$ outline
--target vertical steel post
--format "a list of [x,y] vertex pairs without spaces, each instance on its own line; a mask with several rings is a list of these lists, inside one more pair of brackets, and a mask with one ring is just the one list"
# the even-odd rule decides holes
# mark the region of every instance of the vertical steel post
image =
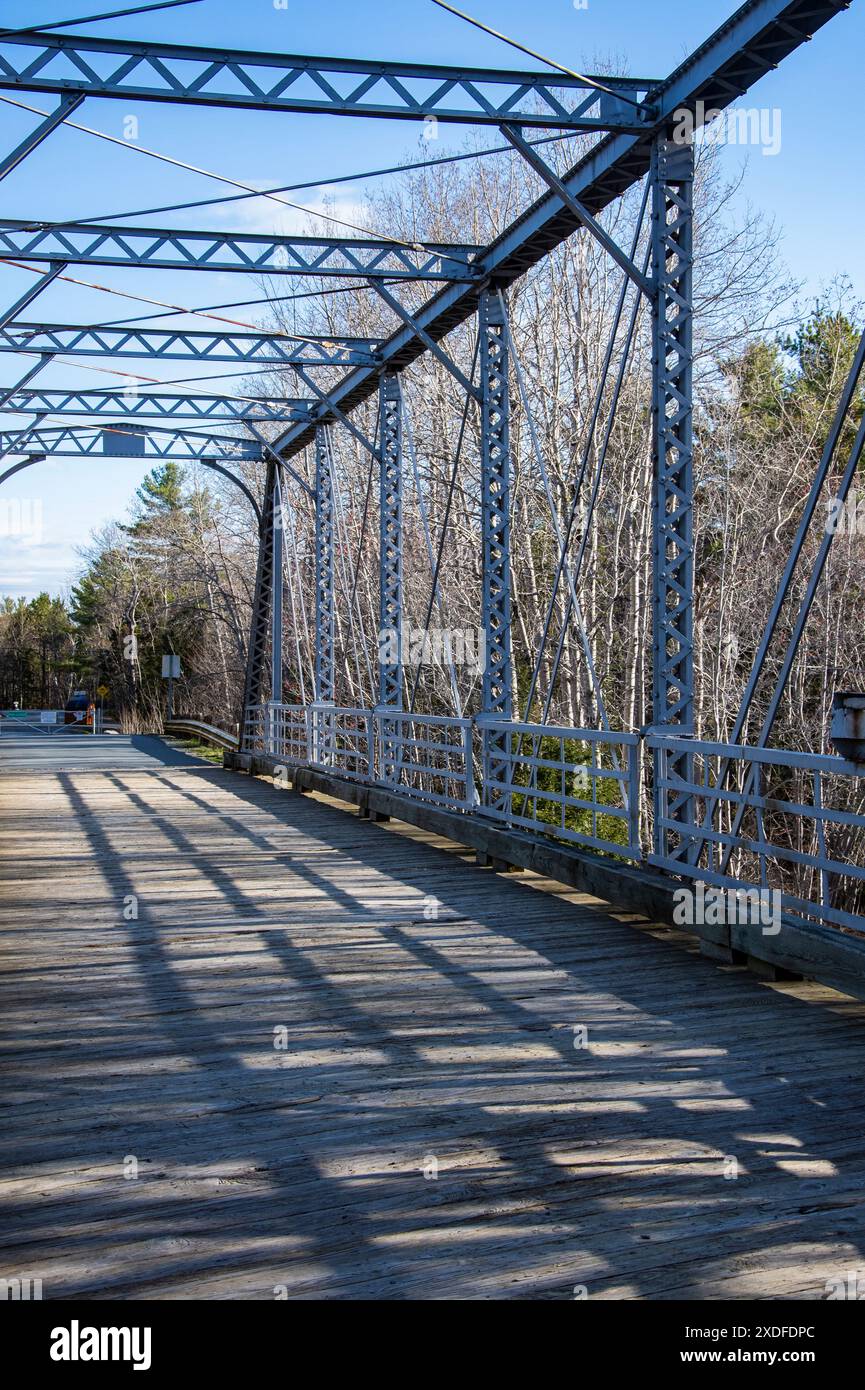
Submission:
[[278,469],[273,497],[272,527],[273,531],[273,556],[271,582],[271,699],[274,703],[282,703],[283,667],[283,557],[284,535],[281,478]]
[[335,621],[334,598],[334,526],[332,461],[329,426],[318,425],[315,436],[315,497],[316,515],[315,538],[316,590],[315,672],[315,702],[333,704],[335,687],[334,669]]
[[[654,284],[652,323],[653,416],[653,724],[657,732],[692,733],[694,725],[693,655],[693,556],[692,239],[693,146],[661,137],[655,143],[652,154],[652,268]],[[654,799],[656,853],[684,853],[687,849],[686,835],[674,846],[660,822],[663,815],[686,824],[693,816],[691,796],[661,790],[656,779]],[[690,758],[684,755],[668,759],[669,774],[690,780]],[[664,764],[658,758],[655,771]]]
[[266,685],[266,670],[268,647],[271,634],[270,617],[273,583],[274,537],[274,501],[277,489],[278,469],[275,460],[270,458],[267,467],[260,533],[256,575],[244,687],[243,706],[240,716],[240,727],[246,744],[245,729],[249,710],[261,705]]
[[399,709],[403,706],[402,608],[402,410],[400,382],[397,374],[383,374],[380,384],[380,514],[379,705]]
[[486,657],[482,687],[482,713],[503,720],[511,720],[513,704],[511,650],[509,389],[507,337],[502,302],[497,291],[490,289],[481,293],[479,307],[481,404],[482,611],[482,625]]
[[403,618],[402,515],[402,400],[399,376],[391,373],[381,375],[379,392],[380,546],[379,620],[378,653],[379,677],[377,719],[380,775],[383,781],[395,786],[400,780],[401,748],[401,721],[387,716],[403,708],[403,658],[402,635]]

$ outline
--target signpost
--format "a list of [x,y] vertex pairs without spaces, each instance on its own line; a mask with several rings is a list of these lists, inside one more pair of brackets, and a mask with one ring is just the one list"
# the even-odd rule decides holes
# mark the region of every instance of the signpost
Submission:
[[179,655],[173,654],[168,654],[162,656],[162,678],[168,680],[167,697],[167,709],[166,718],[170,721],[173,717],[173,681],[182,675]]

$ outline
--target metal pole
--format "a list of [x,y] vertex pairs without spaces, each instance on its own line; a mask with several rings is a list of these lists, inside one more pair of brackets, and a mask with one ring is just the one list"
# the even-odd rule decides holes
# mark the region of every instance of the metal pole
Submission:
[[[659,138],[653,147],[650,178],[652,185],[652,300],[653,536],[653,724],[656,730],[682,734],[694,731],[693,651],[693,570],[692,232],[693,146]],[[662,792],[656,775],[654,795],[656,853],[668,854],[668,835],[661,823],[664,817],[686,823],[694,816],[691,796]],[[670,773],[690,780],[690,758],[684,756],[670,760]],[[686,840],[672,850],[685,852]]]
[[268,462],[260,524],[257,564],[253,605],[251,617],[243,700],[239,721],[241,729],[245,731],[250,710],[258,707],[264,700],[266,659],[271,629],[270,610],[273,582],[274,524],[274,499],[276,494],[277,464],[272,457]]
[[[380,505],[379,702],[382,706],[401,708],[403,696],[402,607],[402,419],[400,383],[397,374],[382,375],[380,390]],[[394,643],[385,639],[394,633]]]
[[271,584],[271,700],[275,703],[282,703],[283,662],[283,557],[284,535],[281,480],[277,469],[272,505],[273,553]]
[[402,401],[399,375],[383,373],[380,383],[379,414],[380,482],[380,546],[378,662],[378,719],[381,778],[395,785],[400,779],[402,721],[386,717],[403,707],[403,661],[402,470]]
[[334,665],[335,614],[334,607],[334,537],[333,482],[329,433],[329,426],[319,425],[316,430],[315,445],[316,461],[315,492],[316,514],[315,538],[316,588],[315,676],[315,703],[333,703],[335,686]]
[[513,703],[511,651],[510,544],[510,470],[508,353],[503,304],[496,290],[492,288],[481,293],[479,305],[481,402],[481,499],[482,521],[482,625],[486,656],[482,686],[482,712],[502,720],[511,720]]

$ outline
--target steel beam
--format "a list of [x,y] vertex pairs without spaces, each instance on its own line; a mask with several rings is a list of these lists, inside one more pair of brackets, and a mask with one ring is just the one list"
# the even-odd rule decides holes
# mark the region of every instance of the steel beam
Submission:
[[73,94],[64,96],[56,110],[48,115],[12,152],[0,161],[0,181],[6,177],[81,105],[84,99],[84,94]]
[[653,722],[657,728],[675,725],[687,731],[693,727],[693,552],[692,247],[693,148],[658,140],[652,170],[652,263],[656,288],[652,301],[653,435],[654,670],[653,693]]
[[[663,138],[656,142],[652,163],[652,271],[655,288],[652,300],[652,417],[653,429],[652,570],[653,592],[653,726],[656,731],[691,733],[694,722],[693,621],[694,560],[693,531],[692,267],[692,204],[694,160],[692,144],[678,144]],[[655,787],[656,853],[667,853],[667,833],[660,824],[662,810],[670,817],[687,823],[693,806],[689,796],[667,798],[660,788]],[[688,758],[684,755],[671,770],[690,782]]]
[[[402,605],[403,565],[402,536],[402,403],[399,376],[385,375],[381,378],[379,418],[380,446],[380,582],[379,605],[379,706],[401,709],[403,700]],[[390,656],[382,656],[385,634],[395,634]]]
[[328,392],[320,388],[300,364],[294,364],[293,369],[300,378],[315,395],[318,403],[318,419],[329,416],[338,421],[346,428],[363,448],[373,455],[377,455],[377,448],[343,411],[331,400]]
[[470,68],[400,62],[291,55],[42,33],[10,34],[0,39],[0,89],[67,92],[116,98],[272,110],[482,124],[511,120],[527,126],[586,130],[633,129],[643,113],[608,100],[590,84],[595,81],[633,98],[646,94],[653,79],[612,77],[582,78],[548,72]]
[[334,521],[332,455],[329,426],[318,425],[315,434],[315,448],[316,470],[315,481],[316,503],[315,532],[315,591],[316,613],[315,644],[315,679],[314,690],[316,703],[333,703],[335,688]]
[[188,395],[181,393],[156,393],[134,387],[103,390],[25,390],[23,381],[19,387],[0,388],[0,408],[16,412],[36,412],[54,415],[87,416],[119,416],[130,419],[152,419],[224,424],[234,422],[281,422],[306,419],[314,402],[296,398],[262,397],[251,398],[214,395]]
[[[668,128],[680,110],[698,114],[697,101],[703,101],[706,109],[722,110],[848,5],[846,0],[749,0],[650,94],[656,113],[644,134],[614,134],[596,145],[562,180],[563,185],[594,217],[648,172],[654,139]],[[480,283],[493,279],[504,288],[523,275],[580,226],[580,218],[551,190],[516,219],[476,260]],[[416,330],[405,325],[382,345],[374,368],[358,367],[329,389],[330,398],[348,412],[377,391],[380,370],[400,371],[421,356],[427,346]],[[436,293],[414,316],[417,326],[437,342],[476,312],[481,285],[454,284]],[[285,432],[277,443],[287,457],[312,443],[312,428],[298,424]]]
[[250,707],[262,704],[267,687],[268,648],[271,637],[271,608],[273,588],[275,512],[279,467],[272,457],[268,462],[262,504],[256,572],[247,655],[243,700],[239,720],[239,727],[243,732],[246,712]]
[[[301,364],[307,367],[374,365],[377,340],[295,338],[280,334],[231,332],[202,332],[183,329],[148,329],[122,325],[108,328],[96,326],[24,322],[10,320],[4,327],[0,319],[0,352],[39,352],[70,356],[109,357],[123,360],[137,358],[206,362],[225,362],[243,365]],[[45,285],[41,282],[36,293]]]
[[284,517],[280,471],[277,466],[273,502],[273,554],[271,584],[271,702],[281,703],[283,691],[283,576]]
[[450,373],[464,392],[475,399],[479,399],[479,393],[468,378],[436,341],[418,323],[416,317],[409,312],[396,297],[389,292],[384,286],[375,281],[370,281],[371,286],[398,317],[412,329],[424,345]]
[[482,713],[501,719],[511,719],[513,710],[511,643],[509,382],[509,358],[504,312],[500,294],[490,291],[482,294],[479,310],[481,409],[482,626],[486,656],[482,685]]
[[624,252],[615,240],[579,200],[570,191],[542,157],[512,126],[502,125],[502,133],[514,147],[574,214],[630,279],[647,295],[651,295],[653,287],[651,282],[642,272],[631,256]]
[[52,261],[50,269],[32,284],[28,288],[10,307],[0,313],[0,332],[7,329],[20,313],[30,305],[63,271],[65,263],[61,261]]
[[[16,385],[6,388],[0,388],[0,408],[5,407],[9,401],[21,394],[25,394],[23,388],[52,362],[52,354],[44,354],[36,363],[32,365]],[[38,407],[34,404],[33,410],[38,412],[41,408],[47,414],[47,408]],[[28,394],[36,395],[36,392]]]
[[60,261],[78,265],[135,267],[295,276],[350,277],[451,281],[472,279],[473,271],[470,259],[481,247],[438,243],[410,245],[387,239],[263,235],[68,223],[44,226],[30,221],[0,219],[0,257],[39,263]]
[[41,426],[38,421],[24,432],[0,432],[0,449],[8,451],[11,443],[26,432],[34,450],[48,457],[138,457],[160,461],[170,459],[189,462],[212,457],[241,461],[260,459],[263,451],[259,444],[224,435],[162,430],[154,431],[143,426],[101,429]]

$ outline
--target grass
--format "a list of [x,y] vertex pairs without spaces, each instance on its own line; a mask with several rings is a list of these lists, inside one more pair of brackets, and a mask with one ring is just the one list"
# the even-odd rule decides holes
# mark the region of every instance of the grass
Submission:
[[167,743],[179,750],[221,766],[223,757],[223,749],[194,738],[189,739],[164,736]]

